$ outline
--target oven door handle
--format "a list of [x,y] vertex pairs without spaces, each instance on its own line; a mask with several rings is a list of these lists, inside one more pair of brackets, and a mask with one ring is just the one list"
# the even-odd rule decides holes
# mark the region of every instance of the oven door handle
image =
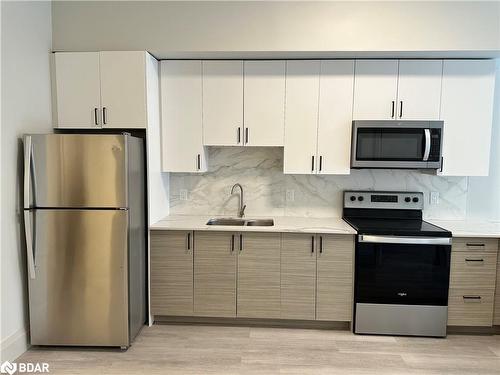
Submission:
[[408,244],[431,245],[452,245],[452,239],[447,237],[421,237],[399,236],[389,236],[367,235],[358,235],[358,242],[369,243],[378,243],[401,244]]
[[423,161],[428,161],[430,153],[431,145],[431,136],[430,129],[424,129],[425,141],[425,146],[424,150]]

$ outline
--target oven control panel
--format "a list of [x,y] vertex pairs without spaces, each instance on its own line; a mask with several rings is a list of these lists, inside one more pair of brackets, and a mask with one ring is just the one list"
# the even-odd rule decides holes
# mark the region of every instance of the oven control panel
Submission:
[[394,192],[386,191],[382,192],[376,191],[344,191],[344,208],[385,209],[409,209],[422,210],[424,205],[424,197],[422,192]]

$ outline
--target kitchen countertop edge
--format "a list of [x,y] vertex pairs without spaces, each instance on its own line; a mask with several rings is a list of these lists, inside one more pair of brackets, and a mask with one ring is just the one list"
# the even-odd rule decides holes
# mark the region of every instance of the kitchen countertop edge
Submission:
[[247,219],[272,218],[274,221],[274,226],[219,226],[206,224],[209,219],[215,217],[223,217],[214,215],[215,216],[202,215],[198,216],[182,215],[172,215],[164,218],[150,225],[150,230],[186,230],[209,231],[256,232],[280,232],[303,233],[313,233],[336,234],[355,235],[356,231],[348,224],[340,218],[319,218],[297,217],[262,217],[252,216]]

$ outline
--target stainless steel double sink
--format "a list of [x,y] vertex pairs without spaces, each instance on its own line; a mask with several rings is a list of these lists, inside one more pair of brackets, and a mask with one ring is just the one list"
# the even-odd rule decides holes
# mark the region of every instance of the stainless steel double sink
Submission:
[[230,226],[274,226],[274,219],[254,219],[232,218],[211,218],[207,223],[207,225]]

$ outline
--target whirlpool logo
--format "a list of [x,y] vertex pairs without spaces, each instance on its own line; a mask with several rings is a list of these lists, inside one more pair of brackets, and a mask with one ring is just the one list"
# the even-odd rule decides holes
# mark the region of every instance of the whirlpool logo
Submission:
[[13,363],[6,361],[0,365],[0,373],[12,375],[16,373],[48,373],[50,372],[48,363]]
[[406,297],[407,295],[407,293],[405,292],[398,292],[397,295],[401,297]]

